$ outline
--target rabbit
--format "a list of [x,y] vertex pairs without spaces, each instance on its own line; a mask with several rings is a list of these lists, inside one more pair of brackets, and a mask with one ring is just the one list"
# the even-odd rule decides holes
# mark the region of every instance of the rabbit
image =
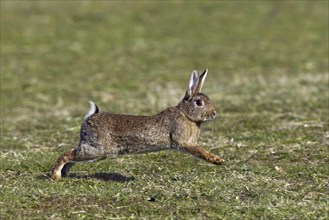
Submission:
[[100,112],[98,107],[94,102],[90,101],[90,109],[83,121],[80,132],[80,141],[77,147],[62,154],[51,168],[51,178],[57,180],[67,175],[69,170],[76,162],[89,161],[95,161],[107,158],[114,158],[120,155],[151,152],[169,149],[173,149],[191,154],[208,162],[219,165],[224,163],[224,159],[207,151],[197,143],[200,133],[200,125],[207,121],[213,120],[216,116],[216,111],[214,106],[207,95],[200,93],[209,70],[205,69],[205,71],[199,76],[196,70],[193,70],[189,78],[187,90],[183,98],[176,107],[170,107],[153,116],[137,116],[116,114],[105,112]]

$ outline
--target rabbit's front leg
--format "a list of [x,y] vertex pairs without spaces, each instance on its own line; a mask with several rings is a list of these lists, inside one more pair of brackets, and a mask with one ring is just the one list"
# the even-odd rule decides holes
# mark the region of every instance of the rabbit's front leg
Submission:
[[222,158],[205,150],[203,147],[196,145],[184,145],[180,147],[182,150],[208,162],[218,165],[219,165],[223,164],[225,160]]

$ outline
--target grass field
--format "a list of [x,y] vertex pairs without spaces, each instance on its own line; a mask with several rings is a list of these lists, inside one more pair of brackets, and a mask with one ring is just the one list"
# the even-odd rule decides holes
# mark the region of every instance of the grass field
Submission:
[[[329,219],[329,132],[328,1],[272,1],[172,2],[162,3],[158,2],[62,1],[1,1],[1,121],[0,166],[0,219],[170,219]],[[81,163],[72,168],[70,176],[59,181],[52,181],[47,174],[51,166],[61,153],[75,146],[79,139],[80,124],[89,108],[88,101],[93,99],[103,111],[141,115],[154,114],[166,107],[176,105],[183,96],[189,73],[194,69],[201,71],[209,67],[209,74],[203,90],[213,100],[219,114],[215,120],[203,125],[200,142],[206,149],[225,158],[227,162],[221,166],[215,166],[187,155],[172,151],[127,156],[93,163]]]

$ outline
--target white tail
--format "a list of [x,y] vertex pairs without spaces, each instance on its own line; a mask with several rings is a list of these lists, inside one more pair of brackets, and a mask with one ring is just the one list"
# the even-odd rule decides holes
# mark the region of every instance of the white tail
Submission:
[[89,101],[90,105],[90,109],[88,113],[87,114],[84,119],[88,118],[89,117],[94,114],[99,112],[99,108],[97,106],[93,101]]

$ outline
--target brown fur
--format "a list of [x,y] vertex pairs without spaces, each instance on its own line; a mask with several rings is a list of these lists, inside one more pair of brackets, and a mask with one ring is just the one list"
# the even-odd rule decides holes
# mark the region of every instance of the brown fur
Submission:
[[[51,169],[51,177],[54,179],[60,179],[63,174],[64,177],[75,162],[100,160],[106,158],[113,158],[125,154],[142,153],[170,149],[174,149],[189,153],[208,162],[219,165],[223,163],[224,159],[208,152],[203,148],[198,145],[197,141],[199,137],[201,123],[215,118],[216,112],[214,106],[207,96],[201,93],[202,86],[207,74],[207,69],[200,77],[194,70],[190,76],[189,85],[185,97],[176,107],[170,107],[159,113],[153,116],[140,116],[122,115],[105,112],[98,112],[98,107],[94,104],[94,111],[89,112],[81,126],[80,137],[80,142],[77,147],[61,155]],[[198,106],[201,102],[202,106]]]

